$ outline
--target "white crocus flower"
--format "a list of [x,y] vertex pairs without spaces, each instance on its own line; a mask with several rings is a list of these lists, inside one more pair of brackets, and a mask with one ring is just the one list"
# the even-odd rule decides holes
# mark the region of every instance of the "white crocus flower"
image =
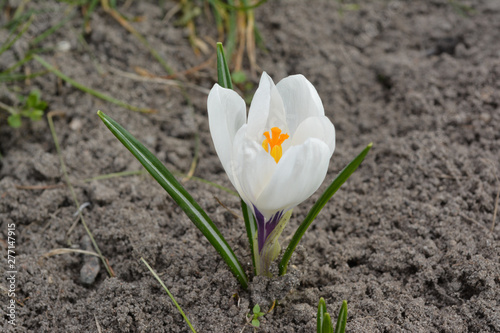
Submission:
[[308,198],[317,190],[325,178],[330,160],[335,148],[335,130],[333,124],[324,114],[324,110],[320,97],[311,83],[302,75],[289,76],[275,85],[271,78],[264,72],[251,104],[247,121],[245,101],[235,92],[215,84],[208,97],[209,126],[216,151],[230,180],[246,204],[253,209],[258,229],[257,237],[258,249],[260,255],[269,236],[282,218],[288,211]]

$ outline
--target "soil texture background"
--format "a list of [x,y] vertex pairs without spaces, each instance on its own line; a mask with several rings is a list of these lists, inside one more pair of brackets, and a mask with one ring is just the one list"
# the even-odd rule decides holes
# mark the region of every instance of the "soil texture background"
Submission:
[[[335,1],[268,0],[254,12],[266,48],[257,50],[258,73],[248,77],[255,87],[263,69],[276,81],[300,72],[314,84],[336,129],[337,146],[324,184],[318,192],[296,209],[281,239],[285,247],[296,228],[334,176],[371,141],[374,146],[364,162],[321,212],[300,243],[286,279],[268,281],[255,277],[248,290],[243,290],[213,248],[176,204],[152,178],[144,174],[89,181],[85,179],[117,172],[140,171],[142,167],[101,122],[95,111],[102,110],[114,118],[149,148],[171,170],[185,174],[190,168],[196,148],[199,152],[194,176],[231,188],[216,154],[209,131],[206,107],[207,93],[216,81],[215,62],[179,79],[188,83],[189,105],[178,88],[137,75],[136,67],[161,76],[167,74],[140,41],[101,8],[92,13],[85,45],[77,38],[83,28],[83,13],[64,2],[27,3],[38,11],[27,33],[0,57],[0,70],[5,70],[24,56],[30,40],[74,12],[72,20],[44,41],[42,58],[76,81],[131,104],[158,110],[153,114],[133,112],[84,93],[50,74],[0,87],[4,104],[15,85],[22,93],[38,87],[50,110],[66,114],[53,119],[68,174],[80,203],[90,203],[82,211],[92,233],[117,277],[110,278],[103,267],[91,285],[80,282],[80,270],[88,258],[76,253],[42,256],[57,248],[83,248],[84,228],[74,215],[77,209],[65,182],[46,116],[39,122],[25,121],[19,130],[7,126],[5,114],[0,113],[0,226],[3,276],[7,269],[7,225],[16,224],[16,327],[7,323],[8,283],[2,279],[1,308],[3,332],[188,332],[188,327],[164,291],[139,259],[143,256],[159,274],[199,332],[252,332],[245,318],[257,301],[267,311],[272,292],[296,282],[295,288],[286,292],[273,311],[263,316],[258,332],[286,333],[315,332],[318,298],[325,297],[329,311],[335,319],[343,299],[349,301],[347,332],[500,332],[500,221],[496,213],[500,183],[500,2],[496,0],[367,1],[351,6]],[[132,1],[119,9],[127,18],[142,17],[141,22],[131,22],[177,73],[185,71],[213,58],[217,32],[214,21],[205,12],[196,18],[197,33],[210,47],[199,57],[193,52],[184,27],[173,24],[180,17],[164,18],[176,2],[166,1],[162,8],[154,1]],[[183,184],[211,217],[251,276],[250,256],[243,220],[232,213],[240,214],[238,197],[194,178]],[[45,69],[33,60],[22,67],[33,73]],[[8,31],[1,29],[0,40],[6,40]]]

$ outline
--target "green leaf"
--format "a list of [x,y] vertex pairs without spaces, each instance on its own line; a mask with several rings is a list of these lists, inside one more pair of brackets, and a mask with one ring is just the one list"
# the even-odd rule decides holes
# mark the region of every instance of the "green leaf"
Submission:
[[42,110],[42,111],[46,109],[48,105],[47,102],[43,101],[39,101],[37,105],[35,107],[40,110]]
[[35,121],[37,121],[41,119],[44,113],[42,110],[36,109],[32,109],[27,116],[28,117],[32,120]]
[[7,119],[9,126],[11,126],[13,128],[18,128],[20,127],[22,122],[21,121],[21,115],[19,114],[11,114]]
[[[237,41],[239,36],[238,33],[238,16],[236,10],[228,10],[226,15],[227,29],[226,27],[227,34],[225,39],[225,43],[228,56],[230,60],[237,46]],[[226,3],[229,5],[235,5],[235,0],[227,0]],[[224,2],[219,0],[218,4],[222,5]]]
[[252,310],[254,314],[259,314],[260,312],[260,307],[257,303],[253,308],[253,310]]
[[348,301],[344,300],[339,313],[335,330],[335,333],[344,333],[346,328],[347,316],[348,309],[347,308],[347,302]]
[[249,210],[247,206],[243,200],[241,200],[241,206],[248,238],[251,252],[252,262],[254,269],[254,274],[256,274],[256,261],[255,256],[258,251],[257,237],[256,236],[257,230],[257,226],[253,212]]
[[333,328],[330,315],[328,314],[330,313],[325,313],[324,316],[324,320],[322,333],[333,333]]
[[226,60],[222,43],[218,42],[217,45],[217,64],[218,82],[221,87],[229,89],[233,89],[232,81],[231,80],[231,76]]
[[260,326],[260,321],[257,319],[253,319],[251,323],[252,325],[253,326],[257,328],[261,327]]
[[304,220],[296,231],[285,252],[279,265],[279,274],[284,275],[287,270],[288,263],[296,247],[308,228],[319,213],[329,200],[358,167],[362,162],[372,146],[371,142],[362,152],[343,169],[314,205]]
[[39,101],[40,97],[40,91],[36,89],[35,89],[31,91],[26,101],[26,105],[28,108],[32,108],[36,107]]
[[248,286],[248,280],[246,275],[235,255],[230,247],[217,228],[205,212],[161,162],[143,145],[125,129],[110,117],[98,110],[98,115],[108,128],[118,139],[139,161],[153,177],[169,194],[182,209],[222,257],[245,290]]
[[317,318],[317,333],[321,333],[323,332],[324,320],[324,316],[326,312],[326,305],[325,301],[323,297],[321,297],[319,301],[318,307]]

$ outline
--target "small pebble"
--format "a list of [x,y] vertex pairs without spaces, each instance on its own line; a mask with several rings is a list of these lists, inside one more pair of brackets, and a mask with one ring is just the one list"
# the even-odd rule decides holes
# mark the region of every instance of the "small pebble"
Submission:
[[75,118],[70,122],[69,126],[71,130],[76,131],[80,130],[81,129],[83,124],[80,118]]
[[61,52],[69,52],[67,51],[71,50],[71,44],[67,41],[59,41],[56,46],[56,50],[60,51]]
[[[83,259],[84,263],[81,269],[80,274],[80,280],[83,284],[90,285],[94,283],[96,277],[100,270],[99,258],[95,256],[89,255],[84,255]],[[81,248],[84,250],[94,252],[90,238],[87,234],[82,239],[81,244]]]

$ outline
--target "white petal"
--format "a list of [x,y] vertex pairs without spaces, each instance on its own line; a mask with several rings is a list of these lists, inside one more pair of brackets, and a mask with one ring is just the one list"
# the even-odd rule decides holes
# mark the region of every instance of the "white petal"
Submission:
[[285,109],[283,103],[281,96],[274,83],[267,73],[263,72],[258,88],[253,98],[250,108],[248,118],[248,125],[247,136],[256,141],[263,140],[263,133],[273,127],[279,127],[283,132],[287,132]]
[[248,129],[246,124],[237,133],[234,141],[233,152],[232,170],[235,180],[234,185],[240,195],[245,202],[250,205],[254,205],[257,199],[271,178],[277,166],[271,155],[264,150],[260,144],[248,138],[246,132]]
[[324,108],[320,98],[315,88],[304,76],[299,74],[287,77],[279,82],[276,87],[280,94],[284,103],[286,112],[286,118],[290,134],[293,135],[299,124],[306,118],[314,116],[324,116]]
[[327,144],[330,150],[330,158],[333,153],[335,149],[335,130],[334,126],[329,119],[325,116],[319,116],[315,117],[311,117],[307,118],[299,124],[290,142],[291,146],[299,145],[305,142],[309,138],[315,138],[319,139]]
[[246,106],[244,101],[237,93],[232,90],[223,88],[216,84],[211,90],[208,97],[207,105],[209,120],[209,125],[212,138],[216,151],[223,166],[230,179],[234,185],[231,169],[231,156],[234,138],[238,130],[245,124],[246,118]]
[[268,218],[277,211],[282,210],[287,210],[297,205],[312,195],[319,187],[323,181],[326,175],[330,158],[330,150],[327,144],[316,138],[310,138],[301,145],[292,147],[281,158],[271,179],[255,204],[265,217]]

